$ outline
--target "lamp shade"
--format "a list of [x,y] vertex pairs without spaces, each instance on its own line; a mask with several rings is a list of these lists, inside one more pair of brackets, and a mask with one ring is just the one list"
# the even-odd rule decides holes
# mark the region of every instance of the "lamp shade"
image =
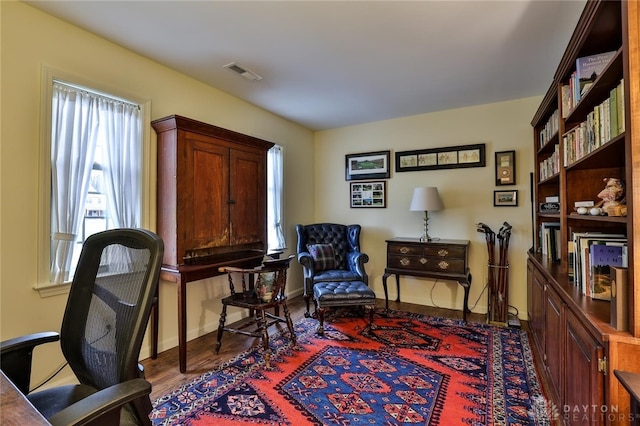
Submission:
[[414,189],[413,195],[410,206],[410,211],[435,211],[442,210],[444,207],[436,187],[420,187]]

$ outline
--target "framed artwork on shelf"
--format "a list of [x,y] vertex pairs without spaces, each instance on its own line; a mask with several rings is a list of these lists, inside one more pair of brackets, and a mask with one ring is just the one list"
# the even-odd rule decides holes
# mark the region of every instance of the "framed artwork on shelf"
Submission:
[[478,167],[483,167],[486,165],[485,154],[485,144],[474,144],[472,145],[466,145],[436,148],[397,152],[395,154],[395,168],[396,172],[401,172],[427,170],[446,169]]
[[350,208],[386,208],[386,181],[373,181],[369,182],[350,182]]
[[509,206],[518,206],[518,190],[495,190],[494,193],[494,206],[498,207]]
[[515,173],[516,169],[515,162],[515,151],[511,151],[495,152],[495,170],[496,184],[497,186],[504,185],[515,185],[516,183]]
[[390,177],[390,151],[373,152],[356,154],[349,154],[345,156],[346,168],[346,181],[355,180],[381,179]]

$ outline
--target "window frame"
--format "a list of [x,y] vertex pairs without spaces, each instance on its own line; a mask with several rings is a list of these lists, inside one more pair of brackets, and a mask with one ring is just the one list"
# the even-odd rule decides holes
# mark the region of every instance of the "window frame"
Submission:
[[152,219],[151,212],[152,199],[155,195],[155,186],[151,187],[152,159],[156,152],[152,152],[150,121],[151,101],[131,93],[59,70],[44,65],[41,70],[40,131],[39,168],[38,210],[37,281],[33,288],[38,291],[41,297],[46,297],[69,293],[70,282],[59,284],[50,282],[51,241],[50,243],[51,227],[51,116],[52,112],[51,103],[53,92],[53,82],[58,81],[74,86],[90,88],[91,91],[110,97],[118,98],[140,105],[142,118],[142,162],[141,189],[142,193],[141,206],[141,227],[150,228]]

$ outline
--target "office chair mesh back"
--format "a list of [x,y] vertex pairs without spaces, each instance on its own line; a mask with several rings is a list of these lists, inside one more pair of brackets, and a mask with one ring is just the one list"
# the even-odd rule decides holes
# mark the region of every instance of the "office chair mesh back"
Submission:
[[[163,251],[158,249],[158,243],[162,248],[162,240],[150,233],[147,237],[141,239],[140,230],[123,230],[93,235],[84,244],[70,292],[61,330],[61,346],[66,358],[80,383],[100,389],[141,376],[138,367],[138,358],[157,284],[159,268]],[[135,239],[131,233],[136,233]]]

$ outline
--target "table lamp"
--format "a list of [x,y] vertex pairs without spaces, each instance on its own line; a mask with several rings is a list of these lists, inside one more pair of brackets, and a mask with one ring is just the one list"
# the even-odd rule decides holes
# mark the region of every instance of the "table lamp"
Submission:
[[428,212],[442,210],[444,207],[436,187],[420,187],[414,189],[413,195],[410,206],[410,211],[424,211],[424,232],[420,240],[423,241],[433,241],[428,232]]

